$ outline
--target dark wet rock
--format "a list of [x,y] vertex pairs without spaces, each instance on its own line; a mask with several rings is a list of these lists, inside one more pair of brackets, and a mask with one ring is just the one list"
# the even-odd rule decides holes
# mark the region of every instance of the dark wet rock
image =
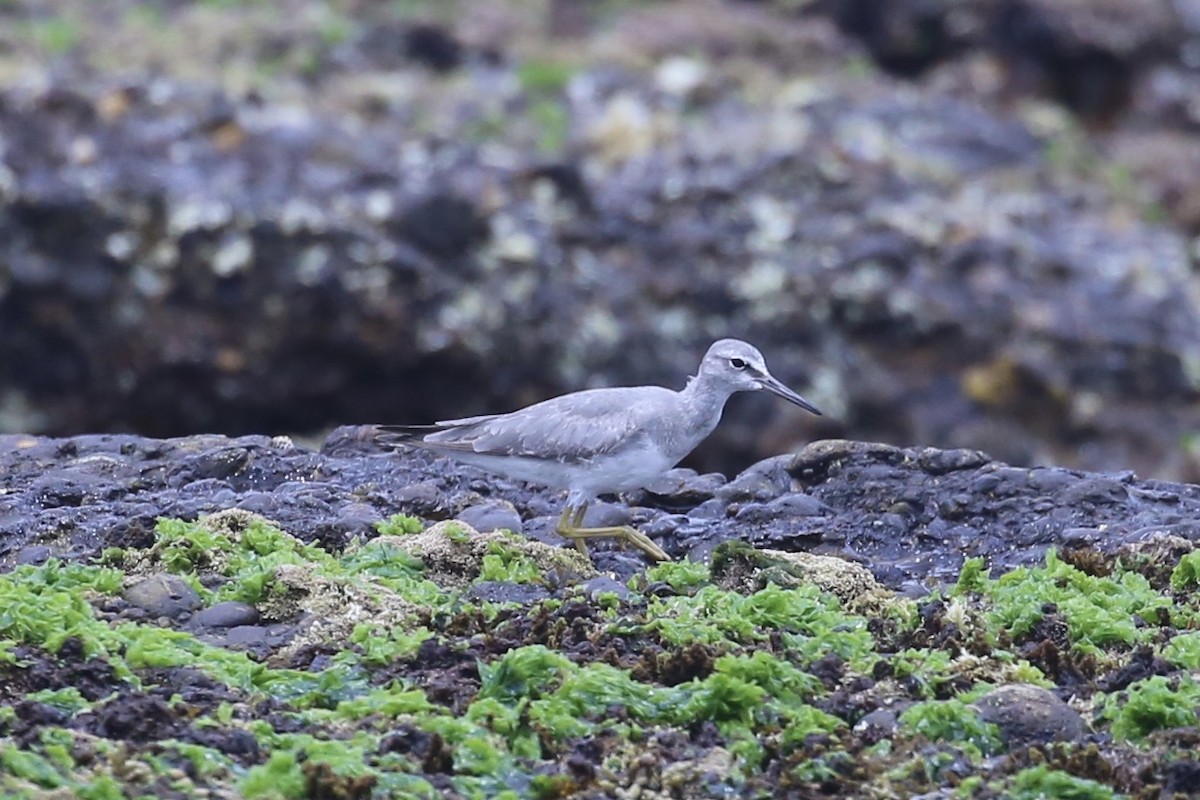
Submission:
[[461,520],[480,532],[486,532],[498,530],[509,530],[519,534],[522,530],[522,521],[520,515],[511,503],[503,500],[490,500],[467,508],[457,514],[457,519]]
[[586,596],[593,600],[597,599],[600,595],[610,593],[623,600],[628,598],[631,593],[627,585],[608,576],[602,575],[591,579],[582,585],[582,590]]
[[1055,99],[1091,121],[1106,121],[1128,110],[1139,74],[1148,72],[1168,59],[1185,42],[1184,11],[1167,0],[1100,0],[1096,2],[1056,2],[1052,0],[978,0],[964,3],[951,0],[904,0],[877,6],[863,0],[823,0],[812,5],[812,12],[827,14],[845,34],[861,41],[877,65],[893,74],[913,78],[947,62],[989,52],[1007,67],[998,77],[1012,94],[1036,93]]
[[862,717],[854,726],[854,731],[873,741],[891,737],[897,729],[899,713],[903,710],[892,707],[876,708]]
[[1087,731],[1087,726],[1080,714],[1052,692],[1040,687],[1022,684],[1000,686],[986,694],[975,703],[983,721],[997,724],[1008,747],[1021,745],[1079,741]]
[[174,619],[193,611],[202,605],[201,599],[194,589],[178,576],[170,574],[155,574],[140,580],[126,589],[123,596],[126,601],[143,610],[152,617],[166,617]]
[[198,629],[197,638],[207,644],[232,650],[246,652],[257,658],[265,658],[268,654],[277,652],[295,638],[299,626],[283,623],[269,625],[251,624],[236,625],[222,629]]
[[405,486],[397,490],[393,497],[405,512],[421,515],[428,515],[444,513],[446,499],[442,489],[441,480],[429,479]]
[[632,521],[632,511],[627,505],[607,502],[594,502],[589,505],[582,522],[583,527],[616,527],[630,525]]
[[62,725],[70,718],[66,713],[47,704],[35,701],[26,700],[15,703],[11,708],[22,725],[14,731],[19,737],[21,732],[20,727],[26,727],[35,728],[50,725]]
[[502,581],[477,581],[467,591],[464,595],[465,599],[498,603],[512,602],[527,605],[549,598],[551,594],[546,587],[534,584],[521,584]]
[[791,488],[792,480],[786,469],[793,459],[788,454],[765,459],[756,463],[716,490],[716,497],[727,503],[752,501],[761,503],[771,501]]
[[83,729],[108,739],[144,742],[176,737],[184,727],[175,710],[162,698],[155,695],[136,692],[124,692],[109,700],[92,712],[83,714]]
[[409,725],[401,725],[381,739],[379,749],[381,754],[390,753],[400,753],[416,758],[422,772],[427,775],[449,773],[453,772],[453,750],[437,732],[431,734]]
[[826,0],[816,5],[816,10],[829,14],[841,31],[863,42],[874,61],[885,70],[904,76],[916,76],[964,48],[968,44],[955,34],[955,26],[948,23],[949,2],[898,2],[875,6],[861,0]]
[[413,24],[407,30],[403,37],[404,52],[410,58],[422,63],[439,72],[447,72],[459,67],[463,60],[463,48],[453,35],[442,26],[431,24]]
[[1123,690],[1132,684],[1156,675],[1168,675],[1175,671],[1173,665],[1163,659],[1156,656],[1151,648],[1141,647],[1133,652],[1128,662],[1097,680],[1097,686],[1101,691],[1112,692]]
[[807,517],[824,515],[832,510],[815,498],[802,493],[792,493],[766,503],[748,503],[740,507],[734,517],[735,521],[752,525],[772,522],[785,518]]
[[243,603],[232,601],[225,601],[206,608],[195,614],[189,621],[190,625],[199,628],[228,628],[236,626],[253,625],[259,621],[259,613],[254,607]]
[[1188,759],[1184,759],[1168,764],[1165,769],[1166,780],[1163,786],[1163,794],[1170,797],[1187,796],[1193,796],[1200,792],[1200,762]]
[[225,632],[223,645],[235,649],[252,649],[263,648],[267,646],[269,637],[269,630],[266,626],[256,625],[240,625],[231,628]]
[[[682,513],[609,501],[593,503],[585,520],[588,525],[633,525],[646,531],[676,557],[707,558],[718,544],[731,539],[780,550],[819,549],[823,554],[854,554],[888,586],[931,585],[954,579],[964,558],[981,557],[996,571],[1039,562],[1049,547],[1088,547],[1100,554],[1126,553],[1132,565],[1150,563],[1131,547],[1150,548],[1164,536],[1186,543],[1200,515],[1200,486],[1140,480],[1126,473],[1098,474],[1058,468],[1020,469],[958,450],[941,456],[936,451],[836,440],[815,442],[796,453],[757,464]],[[88,557],[109,546],[146,547],[152,544],[154,519],[161,516],[188,519],[229,508],[270,507],[272,519],[298,538],[337,551],[354,535],[365,539],[377,535],[372,523],[396,513],[416,514],[428,522],[451,518],[451,508],[494,508],[521,517],[524,536],[556,546],[568,545],[553,531],[564,502],[561,494],[498,479],[418,451],[323,454],[259,437],[202,436],[160,441],[118,434],[60,440],[29,437],[23,446],[0,451],[0,556],[9,567],[23,547],[41,545],[48,530],[58,530],[53,549],[67,557]],[[84,484],[98,473],[116,492],[86,496],[79,506],[45,508],[41,502],[46,488],[65,476]],[[589,545],[598,565],[624,580],[645,565],[637,551],[620,552],[611,541],[598,540]],[[178,484],[169,477],[197,464],[226,464],[230,453],[241,466],[223,479],[205,478]],[[169,605],[120,613],[180,613],[200,607],[189,591],[177,586],[158,593]],[[779,491],[786,475],[788,487],[766,501],[731,498]],[[1137,565],[1158,585],[1169,578]],[[182,602],[171,600],[171,591],[183,591]],[[629,499],[646,500],[646,493],[632,493]],[[722,487],[740,487],[726,495]]]
[[725,501],[714,498],[710,500],[705,501],[689,511],[686,515],[687,520],[692,520],[703,521],[717,519],[727,516],[727,510],[730,506]]
[[22,548],[17,552],[13,560],[14,565],[35,565],[43,563],[51,557],[52,552],[49,547],[42,545],[32,545]]
[[399,232],[417,247],[435,257],[454,259],[464,256],[474,247],[486,239],[488,232],[487,221],[480,216],[473,203],[461,197],[442,193],[438,193],[422,199],[406,211],[397,221]]
[[900,583],[897,589],[898,594],[904,597],[915,600],[919,600],[930,595],[930,589],[919,581],[907,580]]
[[556,527],[558,520],[558,515],[536,517],[525,521],[523,525],[523,535],[532,540],[546,544],[556,546],[566,545],[566,541],[556,533]]
[[725,482],[724,476],[716,473],[701,475],[694,470],[683,468],[677,468],[669,471],[645,489],[648,500],[657,506],[670,509],[693,506],[713,497],[716,492]]
[[648,521],[638,526],[641,531],[652,538],[661,538],[672,534],[682,525],[686,523],[688,519],[687,515],[673,514],[659,514]]

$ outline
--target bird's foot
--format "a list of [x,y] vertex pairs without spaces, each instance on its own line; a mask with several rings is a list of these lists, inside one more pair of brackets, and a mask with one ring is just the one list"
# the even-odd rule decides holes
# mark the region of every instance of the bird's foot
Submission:
[[643,533],[629,526],[615,526],[596,528],[561,528],[556,531],[565,538],[573,540],[582,554],[588,555],[585,540],[593,538],[615,538],[623,544],[628,543],[641,550],[650,558],[655,561],[670,561],[669,555]]
[[629,526],[615,526],[592,528],[580,528],[586,505],[573,510],[567,507],[560,516],[556,530],[558,534],[573,541],[580,552],[585,556],[589,555],[585,540],[592,538],[615,538],[623,545],[629,543],[646,553],[648,557],[655,561],[667,561],[671,559],[660,547],[644,534]]

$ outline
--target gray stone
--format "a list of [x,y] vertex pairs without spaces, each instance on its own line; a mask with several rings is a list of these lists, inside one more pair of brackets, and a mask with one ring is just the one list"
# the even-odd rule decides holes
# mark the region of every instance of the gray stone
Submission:
[[256,625],[242,625],[229,628],[224,634],[224,646],[232,648],[255,648],[267,646],[269,641],[269,631],[266,626]]
[[14,559],[14,565],[38,565],[43,563],[51,557],[52,552],[49,547],[42,545],[31,545],[22,548],[18,551]]
[[585,513],[583,521],[583,527],[591,528],[600,527],[613,527],[630,525],[632,521],[632,514],[628,506],[600,501],[591,503]]
[[192,626],[200,628],[211,628],[216,629],[258,624],[260,617],[259,612],[254,607],[244,603],[233,601],[225,601],[206,608],[195,614],[189,621]]
[[611,593],[623,600],[628,599],[631,593],[626,584],[606,575],[602,575],[591,579],[584,583],[582,588],[587,597],[595,602],[601,594]]
[[1014,684],[998,687],[980,698],[975,704],[983,720],[997,725],[1007,745],[1055,742],[1072,742],[1080,740],[1087,731],[1087,726],[1080,714],[1048,689],[1026,684]]
[[816,516],[823,515],[831,510],[826,505],[817,499],[805,494],[792,492],[767,503],[748,503],[739,510],[735,517],[738,522],[761,523],[786,518]]
[[464,599],[496,603],[512,602],[524,605],[535,603],[550,597],[550,593],[544,586],[533,584],[522,584],[503,581],[479,581],[472,585],[464,594]]
[[726,481],[725,477],[719,473],[697,474],[694,470],[683,468],[676,468],[670,470],[646,487],[645,491],[659,502],[672,506],[696,505],[713,497],[715,493]]
[[504,529],[519,533],[523,530],[522,518],[512,503],[504,500],[487,500],[487,501],[468,507],[457,515],[457,519],[469,525],[479,532],[488,532]]
[[793,480],[786,470],[794,457],[790,455],[782,455],[760,461],[743,471],[731,481],[716,490],[716,497],[726,502],[765,502],[775,499],[791,488]]
[[197,592],[180,577],[176,575],[161,573],[145,578],[127,588],[123,596],[127,602],[145,611],[152,617],[166,617],[175,619],[200,607],[203,603]]

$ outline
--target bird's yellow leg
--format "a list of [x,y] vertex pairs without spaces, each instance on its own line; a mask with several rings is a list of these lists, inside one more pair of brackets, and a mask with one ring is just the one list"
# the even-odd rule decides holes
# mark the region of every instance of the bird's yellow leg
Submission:
[[581,525],[587,505],[581,503],[572,516],[570,507],[564,509],[556,527],[556,532],[565,538],[572,539],[582,554],[588,555],[585,540],[591,538],[615,538],[624,543],[628,542],[646,553],[652,560],[659,561],[670,560],[668,555],[648,537],[630,526],[616,526],[593,528],[583,528]]
[[572,535],[576,531],[581,530],[580,525],[587,507],[587,503],[582,503],[578,508],[572,509],[569,505],[564,508],[556,526],[556,531],[559,535],[573,540],[579,552],[590,560],[590,556],[584,538]]

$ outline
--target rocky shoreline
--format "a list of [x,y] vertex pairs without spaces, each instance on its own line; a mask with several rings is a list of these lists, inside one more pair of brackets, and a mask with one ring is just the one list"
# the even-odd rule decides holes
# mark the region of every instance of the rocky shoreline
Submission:
[[[600,503],[589,514],[590,525],[638,525],[676,558],[704,559],[719,542],[734,538],[761,547],[836,555],[864,563],[886,585],[918,592],[954,580],[966,558],[981,558],[998,572],[1040,563],[1049,548],[1085,549],[1107,554],[1160,535],[1194,541],[1200,534],[1200,487],[1137,478],[1131,473],[1097,474],[1052,467],[1017,469],[977,451],[914,448],[831,440],[759,462],[733,478],[678,468],[626,502]],[[202,436],[163,440],[123,435],[99,435],[60,439],[15,435],[0,437],[0,564],[37,563],[48,558],[93,558],[106,547],[147,546],[158,517],[193,520],[218,511],[238,509],[264,515],[301,540],[339,550],[352,539],[373,536],[374,525],[398,512],[432,523],[457,518],[483,531],[505,528],[550,544],[564,543],[553,531],[562,498],[415,451],[389,452],[372,443],[373,427],[352,426],[332,432],[318,451],[298,446],[287,438]],[[644,566],[636,554],[600,548],[596,564],[626,579]]]
[[0,446],[0,734],[11,744],[0,758],[0,788],[22,799],[56,789],[99,799],[130,791],[165,797],[536,797],[925,796],[1014,797],[1068,791],[1082,797],[1158,797],[1200,789],[1200,772],[1186,753],[1200,696],[1187,671],[1199,665],[1196,538],[1200,487],[1055,468],[1017,469],[978,453],[827,440],[756,464],[734,478],[677,469],[646,491],[596,506],[600,520],[638,524],[680,560],[647,569],[637,554],[596,544],[593,565],[551,533],[559,498],[418,453],[380,451],[367,427],[335,430],[318,450],[300,447],[284,437],[3,437]]

